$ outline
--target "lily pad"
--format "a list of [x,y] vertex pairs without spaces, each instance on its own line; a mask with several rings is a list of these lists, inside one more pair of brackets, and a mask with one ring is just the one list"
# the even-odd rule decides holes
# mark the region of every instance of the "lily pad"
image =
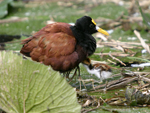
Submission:
[[20,57],[19,55],[12,52],[13,51],[9,52],[1,51],[3,52],[0,52],[0,83],[0,108],[5,111],[9,113],[32,113],[43,113],[47,112],[54,113],[60,113],[58,112],[65,113],[80,113],[80,111],[81,107],[77,101],[76,94],[76,93],[73,89],[66,81],[66,80],[59,75],[59,72],[54,71],[48,66],[28,60],[23,59],[21,55]]

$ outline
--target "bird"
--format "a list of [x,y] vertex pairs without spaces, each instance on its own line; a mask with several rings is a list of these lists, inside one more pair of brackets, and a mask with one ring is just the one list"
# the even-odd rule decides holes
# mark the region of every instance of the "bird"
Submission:
[[102,82],[102,80],[109,78],[112,74],[112,70],[110,66],[106,64],[102,63],[98,63],[92,64],[90,59],[88,58],[86,58],[82,63],[83,65],[87,70],[90,74],[94,74],[96,76],[100,79],[100,82]]
[[58,71],[67,75],[69,75],[72,70],[75,69],[75,74],[78,69],[79,72],[79,64],[84,61],[87,57],[91,56],[95,51],[96,47],[96,41],[92,34],[99,32],[105,35],[109,35],[106,31],[96,25],[95,21],[89,16],[84,16],[76,20],[75,25],[71,25],[67,23],[59,22],[52,23],[47,25],[38,31],[30,37],[26,39],[22,40],[21,44],[23,44],[22,49],[21,47],[20,53],[28,57],[30,57],[34,61],[40,62],[46,65],[51,66],[53,70]]

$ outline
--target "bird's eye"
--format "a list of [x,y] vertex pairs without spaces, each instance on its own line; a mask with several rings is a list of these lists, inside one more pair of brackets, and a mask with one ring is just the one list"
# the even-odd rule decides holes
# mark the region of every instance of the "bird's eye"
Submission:
[[93,28],[96,26],[94,24],[89,24],[91,25],[88,27]]

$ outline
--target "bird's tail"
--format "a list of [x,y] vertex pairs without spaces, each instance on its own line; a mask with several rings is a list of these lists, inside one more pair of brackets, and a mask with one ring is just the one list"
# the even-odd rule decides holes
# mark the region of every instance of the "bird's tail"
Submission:
[[23,44],[23,46],[21,50],[20,49],[20,53],[21,53],[26,56],[30,57],[30,53],[32,52],[33,48],[35,48],[37,46],[37,42],[33,37],[29,37],[29,38],[22,40],[21,44]]

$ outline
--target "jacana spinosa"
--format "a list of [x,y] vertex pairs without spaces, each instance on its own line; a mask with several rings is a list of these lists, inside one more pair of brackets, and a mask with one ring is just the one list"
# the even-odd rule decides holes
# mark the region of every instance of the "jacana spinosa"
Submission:
[[101,81],[110,77],[112,73],[111,67],[109,65],[102,63],[98,63],[92,64],[90,59],[88,58],[86,58],[82,63],[89,73],[92,74],[96,75],[100,80],[100,82],[103,82]]
[[37,32],[32,36],[22,41],[23,46],[20,52],[26,56],[31,57],[33,61],[41,62],[46,65],[50,65],[53,69],[62,73],[66,73],[69,74],[72,69],[79,70],[79,63],[83,62],[86,58],[94,53],[96,48],[96,41],[92,35],[93,33],[100,32],[106,35],[108,35],[108,33],[102,29],[98,27],[92,18],[88,16],[83,16],[77,20],[74,26],[69,25],[71,24],[59,22],[47,25]]

